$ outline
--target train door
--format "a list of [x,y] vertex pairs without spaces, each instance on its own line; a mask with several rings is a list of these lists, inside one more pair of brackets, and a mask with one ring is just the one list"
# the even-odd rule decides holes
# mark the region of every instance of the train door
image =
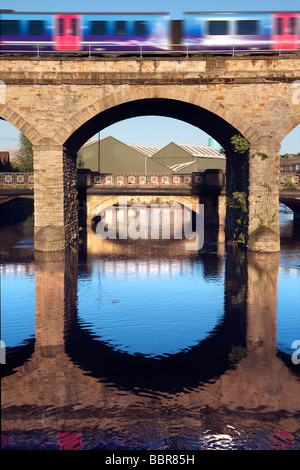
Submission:
[[275,14],[273,22],[273,49],[296,49],[298,46],[298,14]]
[[55,43],[55,50],[80,50],[81,48],[80,20],[80,15],[55,15],[55,35],[54,39]]

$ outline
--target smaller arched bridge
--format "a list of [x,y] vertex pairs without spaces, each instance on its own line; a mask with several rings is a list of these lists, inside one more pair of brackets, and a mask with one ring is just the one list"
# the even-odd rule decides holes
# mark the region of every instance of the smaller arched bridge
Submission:
[[[93,173],[88,170],[79,170],[77,184],[80,204],[84,198],[87,221],[88,225],[96,215],[96,208],[100,205],[116,205],[119,196],[127,196],[128,204],[146,201],[150,203],[178,203],[185,205],[205,204],[205,220],[207,224],[223,224],[226,210],[225,181],[225,174],[220,170],[206,170],[201,173],[160,175],[156,174],[101,174]],[[7,202],[17,197],[28,198],[34,198],[34,173],[0,173],[0,204]],[[279,191],[279,200],[293,211],[295,221],[300,221],[300,189],[286,190],[282,184]]]

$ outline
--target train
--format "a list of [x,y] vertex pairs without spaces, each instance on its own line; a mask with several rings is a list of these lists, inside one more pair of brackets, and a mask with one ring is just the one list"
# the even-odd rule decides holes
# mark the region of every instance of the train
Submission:
[[170,14],[165,12],[135,13],[124,12],[116,13],[94,13],[20,12],[12,10],[0,10],[0,53],[53,52],[101,54],[109,53],[122,54],[172,53],[189,54],[205,53],[272,52],[284,51],[285,53],[294,52],[300,48],[300,11],[250,12],[183,12],[180,20],[172,20]]

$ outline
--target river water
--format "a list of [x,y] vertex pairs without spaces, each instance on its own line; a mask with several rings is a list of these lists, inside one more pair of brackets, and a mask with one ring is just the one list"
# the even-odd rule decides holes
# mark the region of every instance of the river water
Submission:
[[103,240],[92,230],[82,231],[80,245],[64,256],[34,253],[32,216],[15,226],[9,221],[0,228],[1,284],[1,339],[5,344],[5,364],[1,364],[2,378],[2,450],[44,450],[73,449],[117,451],[122,450],[262,450],[300,450],[300,288],[300,230],[293,224],[293,215],[280,206],[281,252],[276,254],[247,253],[238,247],[225,245],[223,228],[205,227],[204,247],[199,251],[187,250],[184,240]]

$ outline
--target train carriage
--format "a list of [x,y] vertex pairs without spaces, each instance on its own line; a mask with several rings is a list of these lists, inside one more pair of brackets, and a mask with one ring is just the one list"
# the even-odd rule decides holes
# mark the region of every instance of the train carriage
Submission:
[[300,48],[300,12],[194,12],[183,13],[182,20],[171,21],[169,13],[100,13],[16,12],[12,10],[0,10],[0,52],[8,52],[25,53],[29,51],[48,52],[78,52],[100,54],[110,53],[124,54],[170,53],[176,51],[185,55],[187,50],[193,53],[202,52],[223,53],[261,51],[271,52],[278,51],[292,52]]
[[82,14],[82,34],[83,40],[82,44],[85,48],[89,47],[92,51],[101,52],[105,51],[116,52],[126,52],[139,53],[142,46],[143,52],[152,51],[150,52],[169,50],[170,42],[170,18],[168,13],[122,13],[116,14],[110,13],[102,14]]
[[209,13],[193,12],[187,12],[183,14],[182,37],[182,43],[191,51],[210,51],[221,52],[244,51],[257,51],[294,50],[299,48],[300,28],[300,17],[299,12],[244,12],[236,13],[232,12],[220,13],[213,12]]
[[168,51],[170,42],[170,18],[168,13],[53,13],[30,13],[2,12],[0,18],[0,51],[24,52],[32,50],[47,51],[60,51],[117,52],[126,52],[139,53],[142,46],[144,51]]

